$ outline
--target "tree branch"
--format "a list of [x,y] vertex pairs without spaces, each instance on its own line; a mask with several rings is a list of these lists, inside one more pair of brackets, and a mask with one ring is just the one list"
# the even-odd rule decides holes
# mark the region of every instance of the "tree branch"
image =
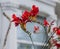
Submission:
[[11,18],[10,20],[9,16],[6,15],[4,11],[3,14],[10,22]]
[[9,32],[11,28],[11,23],[12,23],[10,18],[4,13],[6,12],[3,12],[3,15],[10,21],[7,32],[6,33],[3,44],[3,48],[1,49],[5,49],[4,48],[6,44]]
[[7,32],[6,33],[3,45],[3,49],[5,47],[7,40],[9,32],[11,28],[11,23],[10,21]]

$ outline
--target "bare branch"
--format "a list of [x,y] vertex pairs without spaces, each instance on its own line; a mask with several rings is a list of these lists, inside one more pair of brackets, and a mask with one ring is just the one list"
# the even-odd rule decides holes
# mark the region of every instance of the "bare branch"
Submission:
[[7,40],[9,32],[11,28],[11,23],[10,21],[7,32],[6,33],[5,40],[4,38],[3,49],[5,47]]
[[3,14],[10,22],[11,19],[9,17],[9,15],[8,17],[4,11]]

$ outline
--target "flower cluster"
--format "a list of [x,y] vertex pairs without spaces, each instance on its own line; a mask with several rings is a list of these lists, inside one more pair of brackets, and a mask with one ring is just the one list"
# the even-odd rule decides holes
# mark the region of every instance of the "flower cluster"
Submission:
[[22,28],[26,30],[26,23],[29,22],[37,20],[36,19],[36,17],[39,11],[38,7],[37,7],[34,5],[33,4],[31,11],[30,12],[26,10],[27,11],[24,11],[21,17],[22,18],[17,17],[14,13],[12,16],[13,20],[11,21],[15,22],[15,26],[18,26],[20,24]]
[[46,19],[45,17],[44,22],[44,26],[49,26],[53,25],[53,24],[55,20],[53,20],[49,25],[49,23]]
[[54,27],[53,29],[53,33],[54,32],[58,35],[60,36],[60,28],[58,27]]
[[[16,26],[20,25],[22,29],[26,31],[26,23],[29,22],[35,22],[36,20],[37,15],[39,11],[39,8],[34,5],[33,5],[31,10],[29,11],[25,10],[22,14],[22,16],[20,18],[18,17],[14,14],[12,16],[13,20],[11,21],[15,23],[15,27]],[[53,20],[50,24],[46,19],[46,17],[43,22],[44,27],[47,27],[48,29],[47,33],[49,33],[53,24],[54,24],[55,20]],[[53,32],[57,34],[59,37],[60,35],[60,27],[54,27],[53,30]],[[60,46],[59,42],[58,44],[57,41],[53,40],[52,40],[52,44],[53,44],[59,48]],[[34,26],[34,33],[35,33],[39,30],[39,26]],[[53,38],[53,35],[52,36]]]
[[[53,33],[54,32],[58,35],[60,35],[60,28],[58,27],[54,27],[53,29]],[[44,26],[49,26],[53,25],[53,24],[55,20],[54,20],[49,24],[47,20],[45,18],[44,20]]]
[[[60,47],[60,43],[58,43],[58,42],[55,38],[54,40],[54,36],[52,34],[50,41],[51,47],[54,46],[58,47],[56,48],[59,49]],[[48,28],[48,29],[51,29],[51,27],[53,24],[55,20],[53,20],[49,25],[49,23],[45,18],[44,20],[44,26]],[[59,37],[57,38],[60,38],[60,27],[54,27],[53,30],[53,34],[55,34]],[[49,31],[47,33],[51,31],[47,30]]]
[[60,43],[58,43],[58,41],[52,38],[50,41],[52,46],[56,46],[57,48],[58,49],[60,48]]
[[[48,36],[49,36],[49,39],[48,39],[47,43],[49,43],[50,46],[49,46],[50,48],[49,49],[53,46],[53,47],[56,46],[57,47],[57,49],[60,49],[60,43],[58,43],[60,41],[60,26],[59,27],[55,27],[53,28],[53,32],[52,32],[53,34],[50,36],[48,34],[50,33],[50,31],[53,24],[54,24],[55,20],[53,20],[51,23],[49,23],[46,18],[43,20],[43,23],[40,23],[36,18],[39,11],[39,8],[34,5],[32,7],[30,11],[28,11],[26,10],[22,14],[21,17],[17,17],[17,15],[15,14],[12,15],[13,20],[12,21],[10,21],[11,19],[3,12],[3,14],[10,21],[9,27],[8,27],[7,33],[6,33],[5,40],[4,40],[3,48],[4,48],[4,46],[6,45],[7,37],[8,37],[8,34],[11,26],[11,22],[14,22],[16,27],[17,26],[20,25],[23,30],[24,31],[28,34],[32,42],[33,45],[34,47],[34,44],[32,40],[31,33],[28,31],[26,30],[26,24],[27,22],[34,22],[39,24],[43,26],[45,30],[46,31]],[[39,31],[39,26],[34,26],[34,33],[37,33]],[[58,36],[58,39],[55,39],[54,36],[53,36],[54,34]],[[46,29],[46,28],[48,28]],[[51,47],[50,47],[51,46]],[[43,47],[42,48],[43,48]]]

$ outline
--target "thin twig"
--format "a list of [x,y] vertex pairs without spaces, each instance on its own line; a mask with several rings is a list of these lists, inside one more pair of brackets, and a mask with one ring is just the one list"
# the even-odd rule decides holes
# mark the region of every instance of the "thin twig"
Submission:
[[3,49],[5,47],[7,40],[8,35],[11,28],[11,23],[10,21],[8,29],[6,33],[3,45]]
[[24,28],[22,25],[20,25],[23,31],[29,35],[27,36],[29,36],[32,43],[33,48],[34,46],[34,45],[31,35],[31,33],[25,29]]
[[3,49],[4,49],[4,48],[6,44],[9,32],[9,31],[11,27],[11,19],[7,16],[5,12],[3,12],[3,15],[10,21],[7,32],[6,33],[3,45]]
[[4,11],[3,14],[10,22],[11,19],[9,17],[9,15],[8,17]]
[[8,29],[6,33],[6,35],[4,39],[3,45],[2,49],[4,49],[5,45],[6,45],[7,39],[9,32],[9,31],[11,27],[11,18],[10,20],[9,16],[7,16],[5,12],[4,13],[1,5],[2,14],[8,19],[10,23],[9,24]]
[[[54,34],[54,32],[51,37],[47,40],[47,43],[45,40],[46,44],[47,45],[49,41],[52,37]],[[43,49],[45,47],[41,48]]]
[[30,33],[28,34],[32,42],[32,45],[34,49],[35,49],[33,41],[31,35],[31,33],[27,31],[27,33]]
[[9,32],[11,28],[11,23],[10,21],[9,25],[6,35],[4,40],[3,47],[4,48],[6,44]]

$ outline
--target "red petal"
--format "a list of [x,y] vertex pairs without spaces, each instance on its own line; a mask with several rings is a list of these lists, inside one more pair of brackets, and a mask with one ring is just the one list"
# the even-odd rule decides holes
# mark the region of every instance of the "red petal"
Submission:
[[57,46],[58,49],[60,46],[60,44],[58,43],[54,44]]
[[21,17],[22,17],[22,20],[25,21],[29,19],[30,13],[28,11],[24,11],[24,12]]
[[53,30],[53,31],[57,31],[58,29],[58,27],[54,27]]
[[15,26],[18,26],[19,24],[20,23],[15,23]]
[[39,30],[39,26],[34,26],[34,31],[38,31]]
[[13,21],[19,21],[21,19],[14,14],[12,15]]
[[16,18],[16,15],[14,14],[13,13],[12,18]]
[[13,20],[11,21],[15,23],[15,26],[18,26],[21,22],[22,20],[14,14],[12,16]]
[[37,6],[33,5],[32,8],[33,9]]
[[30,12],[32,16],[36,16],[39,11],[39,8],[34,5],[33,4],[32,9]]
[[58,35],[60,35],[60,29],[58,29],[56,33]]
[[44,25],[47,26],[50,24],[48,22],[45,18],[44,20]]
[[57,43],[57,40],[53,39],[52,41],[53,43]]

